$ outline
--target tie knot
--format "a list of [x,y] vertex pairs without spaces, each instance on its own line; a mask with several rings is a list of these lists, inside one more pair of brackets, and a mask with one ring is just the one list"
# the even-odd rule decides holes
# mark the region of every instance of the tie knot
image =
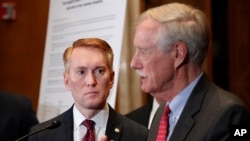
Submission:
[[168,104],[165,108],[164,113],[164,115],[168,115],[171,111],[170,107],[169,106]]
[[87,129],[93,130],[95,125],[95,122],[93,120],[89,120],[87,119],[83,121],[83,125],[86,126]]

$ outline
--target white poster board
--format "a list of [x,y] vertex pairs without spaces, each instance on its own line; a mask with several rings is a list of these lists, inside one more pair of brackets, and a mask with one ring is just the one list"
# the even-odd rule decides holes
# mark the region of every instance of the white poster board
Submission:
[[38,106],[38,111],[37,115],[40,122],[50,119],[65,111],[73,105],[73,99],[71,94],[65,87],[63,81],[63,75],[64,69],[62,56],[64,51],[67,47],[71,46],[74,41],[80,38],[91,37],[97,37],[106,40],[111,46],[114,52],[114,61],[115,81],[107,102],[113,107],[115,106],[116,94],[119,70],[120,55],[122,44],[124,24],[126,6],[127,0],[50,0],[49,14],[46,40],[44,56],[42,73]]

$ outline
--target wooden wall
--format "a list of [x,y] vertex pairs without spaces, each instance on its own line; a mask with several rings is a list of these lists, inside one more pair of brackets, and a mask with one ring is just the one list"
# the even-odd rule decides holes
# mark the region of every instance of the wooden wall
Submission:
[[250,7],[249,9],[250,1],[248,0],[229,0],[228,7],[228,39],[229,47],[228,45],[229,59],[229,77],[230,75],[229,82],[230,90],[235,93],[241,97],[248,107],[248,108],[250,112],[250,60],[250,17]]
[[39,92],[41,73],[43,58],[43,54],[44,50],[46,33],[47,21],[49,2],[48,0],[23,0],[0,0],[0,2],[7,2],[11,1],[16,3],[16,9],[17,19],[14,21],[10,21],[0,20],[0,65],[1,63],[0,72],[0,90],[8,91],[17,93],[25,95],[32,99],[33,103],[35,109],[37,109],[37,104]]

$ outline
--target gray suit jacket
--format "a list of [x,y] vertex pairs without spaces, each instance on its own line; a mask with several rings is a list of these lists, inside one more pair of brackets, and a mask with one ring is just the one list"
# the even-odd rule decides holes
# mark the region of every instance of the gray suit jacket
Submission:
[[[108,140],[119,141],[147,141],[148,129],[137,123],[116,112],[109,106],[110,108],[109,112],[109,116],[106,129],[106,134],[108,138]],[[61,124],[58,128],[45,130],[43,131],[30,136],[29,141],[73,141],[73,105],[71,108],[62,114],[57,117],[45,122],[35,126],[31,128],[31,132],[36,131],[45,127],[49,125],[52,121],[56,120],[60,120]],[[120,132],[117,132],[116,128],[118,128]]]
[[[195,87],[188,100],[179,119],[171,136],[169,141],[219,141],[232,140],[232,134],[234,127],[239,127],[243,126],[249,128],[249,113],[243,105],[243,104],[235,95],[224,90],[218,87],[214,84],[208,80],[207,76],[204,73],[203,75]],[[157,134],[160,119],[164,110],[165,104],[162,104],[159,108],[156,114],[149,132],[148,141],[155,141]]]

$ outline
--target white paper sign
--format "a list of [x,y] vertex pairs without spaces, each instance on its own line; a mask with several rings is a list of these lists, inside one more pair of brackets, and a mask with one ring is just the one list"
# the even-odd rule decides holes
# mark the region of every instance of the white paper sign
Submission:
[[63,81],[63,75],[64,69],[62,56],[64,51],[67,47],[71,46],[74,41],[80,38],[91,37],[97,37],[106,40],[111,46],[114,52],[114,61],[115,81],[107,102],[113,107],[115,106],[116,94],[119,70],[120,55],[122,44],[124,24],[126,6],[127,0],[50,0],[49,14],[45,50],[40,90],[37,115],[40,122],[50,119],[67,110],[73,103],[73,99],[71,94],[65,87]]

